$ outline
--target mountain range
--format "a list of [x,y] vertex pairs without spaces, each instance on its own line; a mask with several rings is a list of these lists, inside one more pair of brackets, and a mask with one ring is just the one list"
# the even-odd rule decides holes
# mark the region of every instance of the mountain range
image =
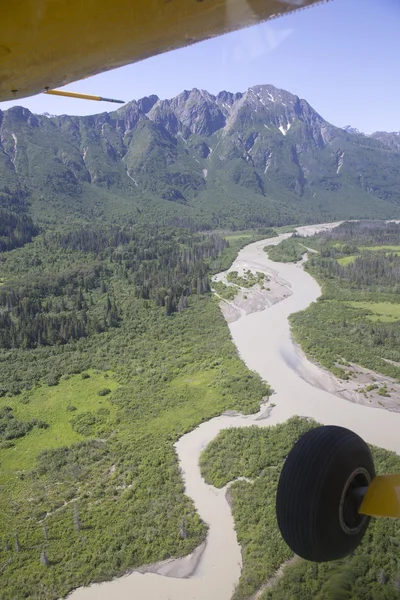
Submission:
[[55,116],[37,115],[20,106],[0,113],[0,206],[3,210],[28,213],[39,223],[108,220],[115,221],[157,219],[166,224],[195,224],[199,227],[252,227],[348,218],[400,218],[400,134],[380,132],[367,136],[350,127],[340,128],[329,123],[303,99],[271,85],[256,85],[241,93],[221,92],[216,95],[197,89],[185,91],[170,100],[162,100],[154,95],[130,102],[117,111],[89,116]]

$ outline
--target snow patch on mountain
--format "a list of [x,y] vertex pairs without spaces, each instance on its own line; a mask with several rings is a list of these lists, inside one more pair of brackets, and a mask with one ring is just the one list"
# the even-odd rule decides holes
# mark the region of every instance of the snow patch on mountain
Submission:
[[282,134],[286,136],[286,135],[289,130],[291,126],[291,123],[288,123],[286,129],[282,124],[279,126],[279,130],[280,130]]

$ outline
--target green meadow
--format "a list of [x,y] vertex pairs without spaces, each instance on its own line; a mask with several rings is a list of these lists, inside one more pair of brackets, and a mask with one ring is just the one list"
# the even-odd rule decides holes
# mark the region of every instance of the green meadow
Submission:
[[400,320],[400,304],[396,304],[387,302],[371,302],[351,301],[346,304],[354,308],[357,308],[368,311],[374,313],[366,317],[369,321],[393,322]]

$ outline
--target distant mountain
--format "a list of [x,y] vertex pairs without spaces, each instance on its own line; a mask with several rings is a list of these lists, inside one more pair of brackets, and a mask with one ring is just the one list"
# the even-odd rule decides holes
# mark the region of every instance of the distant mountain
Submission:
[[348,125],[343,128],[346,132],[355,134],[359,134],[364,135],[363,133],[358,130],[358,129],[353,127],[349,125]]
[[242,93],[221,92],[216,96],[202,90],[185,91],[168,101],[152,96],[130,102],[115,112],[83,117],[34,115],[24,108],[16,107],[0,113],[0,204],[15,196],[25,198],[36,221],[47,222],[72,219],[158,219],[165,223],[197,223],[204,227],[251,227],[277,224],[357,217],[400,217],[400,135],[381,133],[365,136],[353,128],[338,128],[325,121],[305,100],[271,85],[257,85]]
[[384,132],[376,132],[372,134],[371,133],[371,137],[378,140],[387,146],[392,150],[396,152],[400,152],[400,132],[390,132],[392,133]]

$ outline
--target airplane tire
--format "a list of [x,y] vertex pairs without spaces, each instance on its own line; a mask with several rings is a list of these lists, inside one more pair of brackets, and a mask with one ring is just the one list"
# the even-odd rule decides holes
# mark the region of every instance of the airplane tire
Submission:
[[282,536],[294,553],[307,560],[318,562],[336,560],[344,557],[354,551],[361,541],[369,524],[370,518],[359,514],[358,510],[362,497],[354,493],[354,489],[368,486],[375,475],[373,460],[367,444],[355,433],[342,427],[332,426],[323,426],[311,430],[302,436],[293,447],[286,459],[280,477],[276,499],[277,520]]

